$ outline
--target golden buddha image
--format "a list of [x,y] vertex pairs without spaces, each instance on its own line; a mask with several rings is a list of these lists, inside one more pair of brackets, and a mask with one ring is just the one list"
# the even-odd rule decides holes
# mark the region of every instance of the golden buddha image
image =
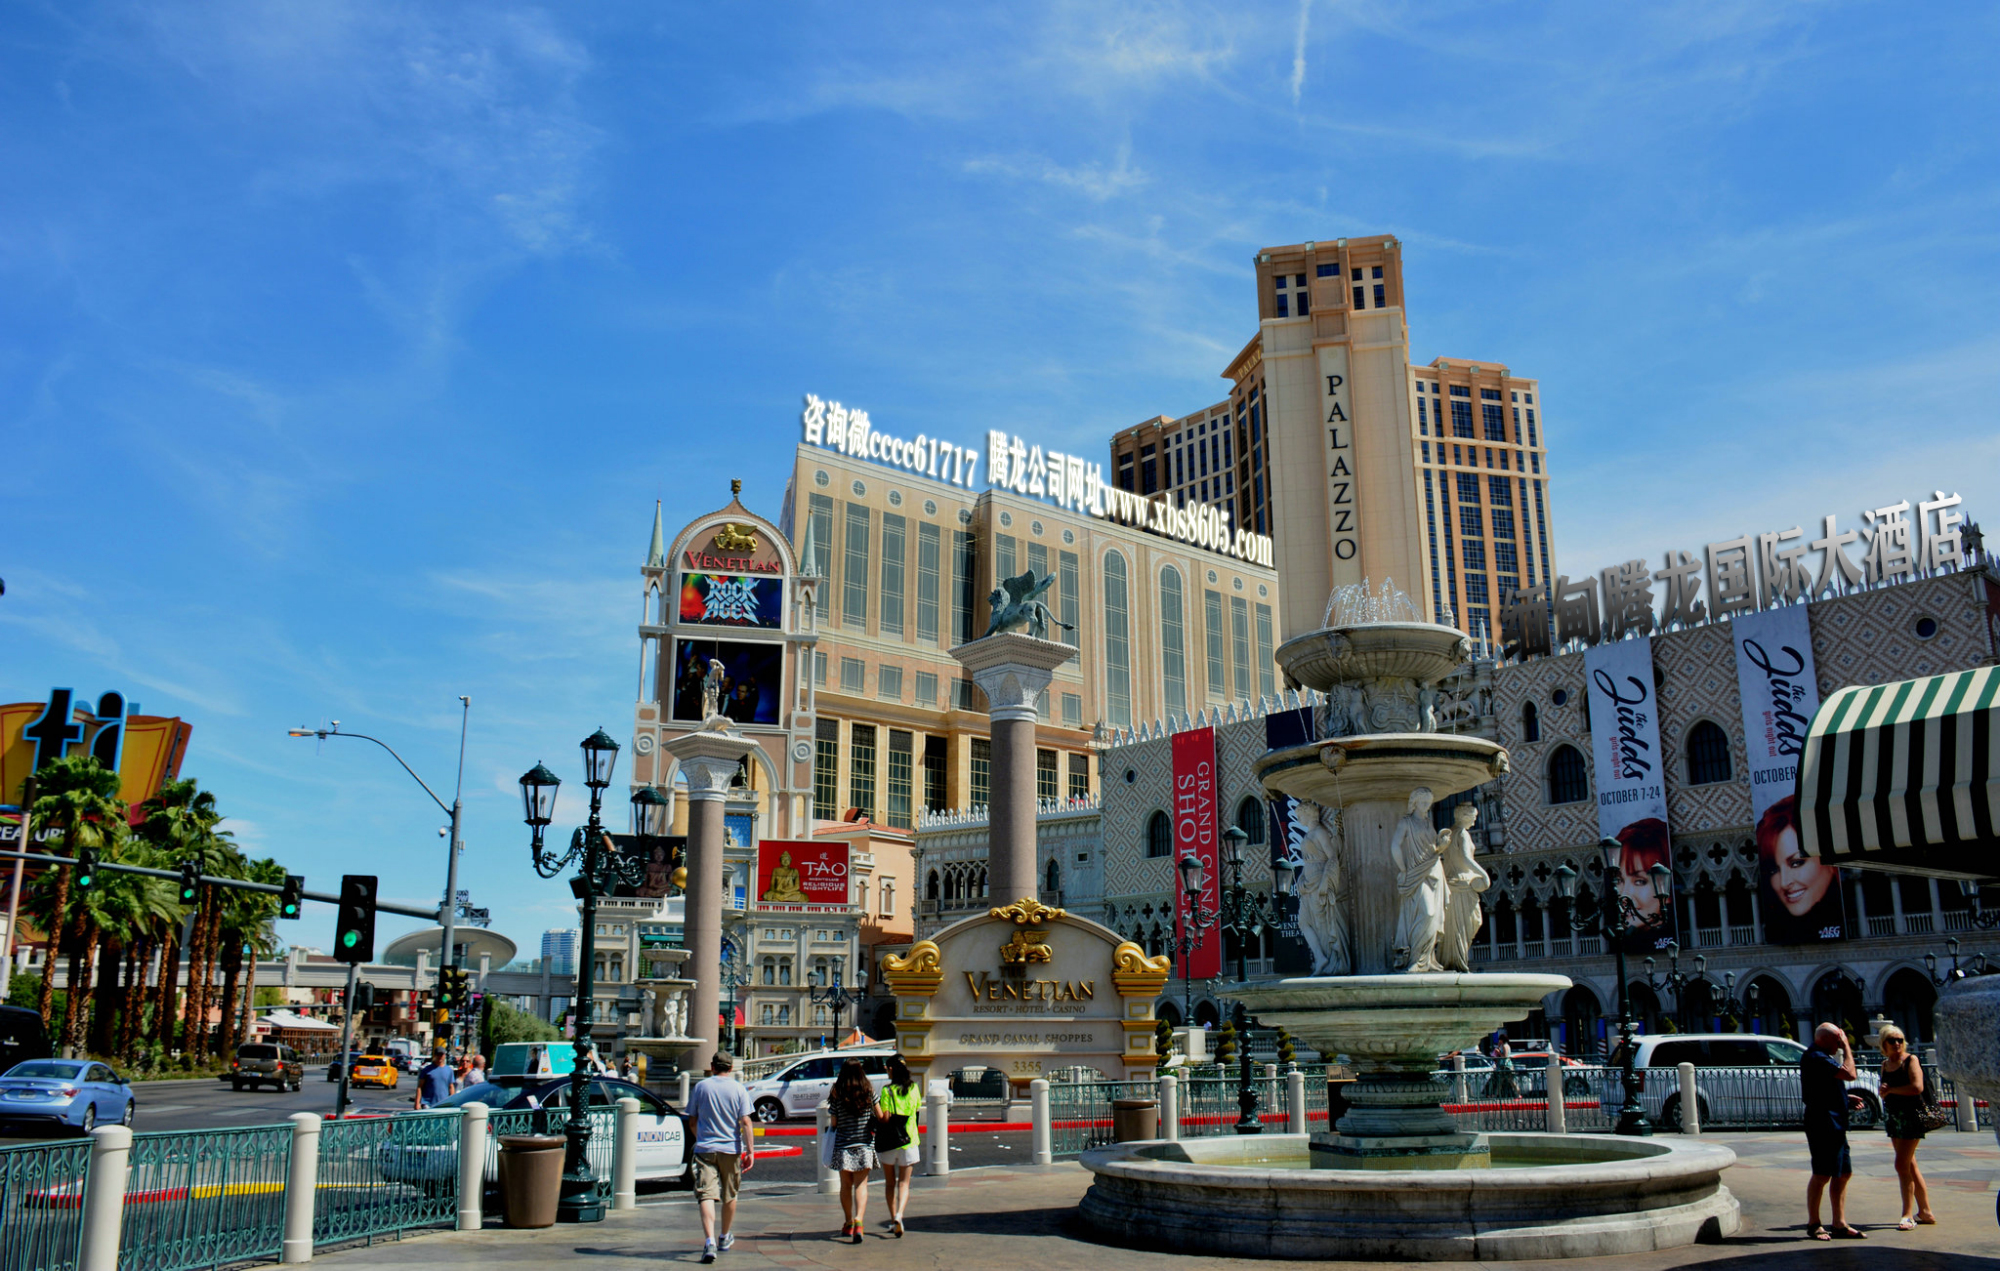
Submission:
[[770,877],[770,885],[760,898],[764,901],[786,903],[808,903],[808,898],[802,889],[800,873],[791,863],[791,857],[789,851],[781,851],[777,865],[773,867]]

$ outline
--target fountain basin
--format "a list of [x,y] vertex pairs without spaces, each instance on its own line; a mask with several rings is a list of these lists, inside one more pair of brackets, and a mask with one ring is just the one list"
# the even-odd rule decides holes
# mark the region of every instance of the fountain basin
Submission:
[[1306,1135],[1266,1135],[1118,1144],[1085,1152],[1081,1162],[1095,1177],[1079,1208],[1084,1219],[1124,1244],[1216,1255],[1300,1259],[1504,1260],[1593,1256],[1673,1248],[1732,1235],[1740,1225],[1740,1207],[1719,1176],[1736,1158],[1728,1148],[1697,1141],[1533,1134],[1487,1134],[1495,1168],[1465,1171],[1312,1169]]
[[1470,656],[1470,639],[1453,627],[1417,622],[1371,622],[1319,629],[1284,642],[1276,652],[1276,660],[1294,682],[1323,692],[1334,684],[1376,679],[1411,679],[1428,685],[1451,673]]
[[1472,735],[1414,732],[1340,737],[1267,752],[1257,760],[1254,771],[1265,788],[1331,807],[1374,801],[1401,805],[1415,785],[1424,785],[1439,799],[1494,780],[1508,772],[1507,751],[1497,743]]
[[1267,1026],[1281,1026],[1325,1054],[1345,1054],[1364,1071],[1377,1068],[1430,1070],[1440,1053],[1461,1048],[1506,1024],[1521,1019],[1550,994],[1567,990],[1573,981],[1557,974],[1432,973],[1293,978],[1233,987],[1230,994]]

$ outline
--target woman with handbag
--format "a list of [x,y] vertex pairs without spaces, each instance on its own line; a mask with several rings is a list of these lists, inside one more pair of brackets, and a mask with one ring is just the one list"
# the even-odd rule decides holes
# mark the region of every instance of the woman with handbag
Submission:
[[1905,1034],[1892,1024],[1881,1029],[1878,1041],[1884,1057],[1879,1076],[1883,1095],[1885,1128],[1893,1146],[1903,1214],[1896,1228],[1906,1231],[1937,1221],[1930,1207],[1925,1179],[1915,1161],[1916,1148],[1929,1128],[1941,1128],[1945,1116],[1915,1055],[1910,1054]]
[[886,1202],[889,1210],[892,1235],[899,1239],[904,1235],[903,1220],[915,1167],[920,1159],[918,1117],[921,1101],[913,1076],[901,1055],[893,1055],[888,1062],[889,1081],[878,1097],[879,1118],[874,1132],[877,1157],[884,1169]]
[[839,1171],[841,1203],[845,1219],[842,1236],[855,1244],[861,1244],[868,1179],[876,1163],[873,1126],[878,1116],[873,1089],[859,1060],[845,1060],[827,1100],[833,1123],[833,1165]]

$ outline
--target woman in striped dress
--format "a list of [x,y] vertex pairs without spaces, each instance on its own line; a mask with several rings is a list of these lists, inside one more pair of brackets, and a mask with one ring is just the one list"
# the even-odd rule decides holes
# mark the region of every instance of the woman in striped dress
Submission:
[[857,1244],[862,1243],[868,1180],[877,1161],[873,1141],[878,1110],[873,1089],[859,1061],[851,1059],[845,1062],[828,1097],[828,1107],[833,1121],[833,1163],[840,1173],[842,1210],[845,1217],[842,1236]]

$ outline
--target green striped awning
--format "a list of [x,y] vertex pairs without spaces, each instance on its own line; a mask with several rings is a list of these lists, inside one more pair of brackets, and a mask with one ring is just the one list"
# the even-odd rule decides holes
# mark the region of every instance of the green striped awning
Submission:
[[1799,772],[1797,791],[1803,850],[1842,864],[1952,877],[2000,880],[2000,714],[2000,666],[1882,685],[1847,687],[1827,697],[1811,723]]

